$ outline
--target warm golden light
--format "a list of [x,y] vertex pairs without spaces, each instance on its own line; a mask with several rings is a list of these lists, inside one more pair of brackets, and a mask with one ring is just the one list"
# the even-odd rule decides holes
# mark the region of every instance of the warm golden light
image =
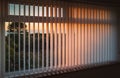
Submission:
[[[80,8],[73,7],[71,8],[73,9],[69,8],[69,17],[70,17],[78,19],[82,18],[83,19],[90,19],[103,20],[107,20],[110,14],[108,13],[109,12],[104,9],[97,9],[93,8],[95,9],[91,8],[82,8],[84,7]],[[71,15],[72,13],[72,17]]]

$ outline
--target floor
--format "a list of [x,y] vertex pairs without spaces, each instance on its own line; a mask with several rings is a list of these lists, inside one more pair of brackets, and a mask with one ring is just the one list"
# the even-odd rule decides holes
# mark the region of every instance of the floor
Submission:
[[103,66],[92,68],[87,69],[74,72],[73,72],[62,74],[52,76],[42,77],[43,78],[120,78],[120,63],[114,63],[114,64]]

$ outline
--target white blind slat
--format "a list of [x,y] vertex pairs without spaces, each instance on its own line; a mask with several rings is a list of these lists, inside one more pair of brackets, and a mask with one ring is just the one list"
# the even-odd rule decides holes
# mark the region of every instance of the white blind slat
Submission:
[[[44,72],[44,22],[42,22],[42,66]],[[42,21],[44,18],[44,14],[45,10],[44,5],[42,5]]]

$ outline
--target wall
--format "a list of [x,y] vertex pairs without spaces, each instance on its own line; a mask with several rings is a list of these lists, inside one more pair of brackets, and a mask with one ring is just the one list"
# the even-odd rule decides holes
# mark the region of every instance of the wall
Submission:
[[5,52],[4,49],[5,51],[4,46],[4,40],[5,42],[4,33],[4,19],[6,15],[4,15],[8,12],[5,11],[5,8],[7,8],[6,4],[8,0],[4,1],[6,0],[0,0],[0,78],[5,78],[3,77],[4,71],[5,66],[4,68],[5,64],[4,66],[5,62],[5,59],[4,58]]
[[120,8],[118,6],[117,11],[117,21],[118,31],[117,29],[118,33],[118,57],[120,61]]
[[1,0],[0,1],[0,78],[1,76]]

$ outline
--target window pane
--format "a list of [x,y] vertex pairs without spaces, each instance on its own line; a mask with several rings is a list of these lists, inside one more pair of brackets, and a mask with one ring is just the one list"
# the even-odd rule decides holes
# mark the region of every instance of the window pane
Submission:
[[38,16],[38,6],[35,6],[35,16]]
[[55,17],[55,7],[53,7],[53,17]]
[[57,17],[59,17],[59,8],[57,8]]
[[23,16],[24,14],[24,5],[20,5],[20,15]]
[[27,4],[25,7],[25,16],[29,16],[29,6]]
[[19,4],[15,4],[15,15],[19,15]]
[[[46,18],[46,7],[44,7],[44,15]],[[48,10],[48,12],[49,12],[49,11]]]
[[30,6],[30,16],[33,16],[33,6]]
[[42,16],[42,6],[39,6],[39,16]]
[[14,15],[14,4],[9,4],[9,13],[10,15]]

